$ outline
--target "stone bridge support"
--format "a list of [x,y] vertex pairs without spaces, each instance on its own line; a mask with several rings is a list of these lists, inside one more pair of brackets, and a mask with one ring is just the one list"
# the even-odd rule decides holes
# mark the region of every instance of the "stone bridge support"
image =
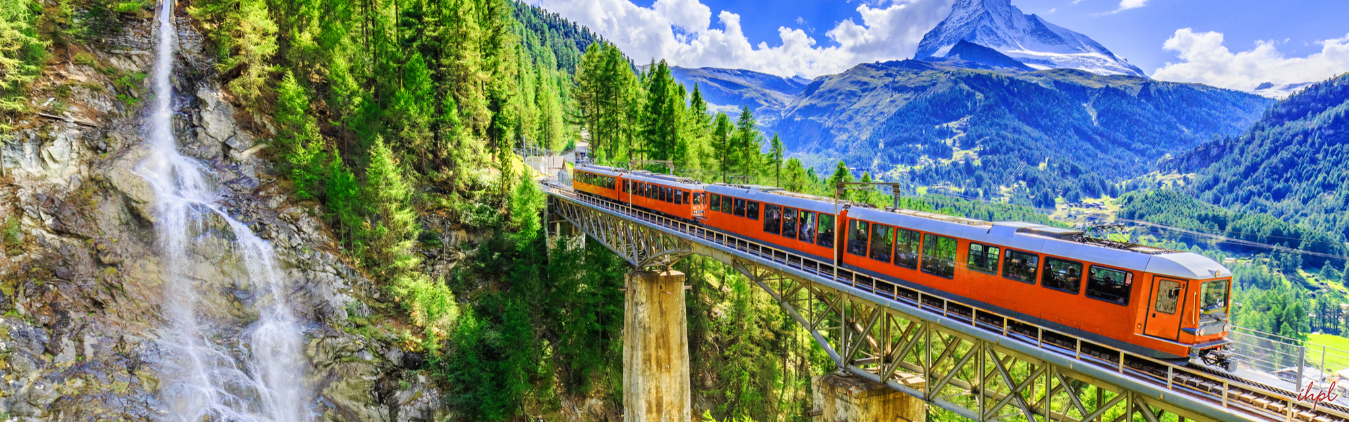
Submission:
[[[884,384],[878,383],[853,375],[835,373],[813,378],[814,422],[926,422],[926,404],[920,399],[893,389]],[[922,385],[920,381],[915,388],[921,389]]]
[[684,282],[686,275],[677,271],[634,271],[626,274],[623,368],[624,422],[686,422],[691,420],[691,393]]

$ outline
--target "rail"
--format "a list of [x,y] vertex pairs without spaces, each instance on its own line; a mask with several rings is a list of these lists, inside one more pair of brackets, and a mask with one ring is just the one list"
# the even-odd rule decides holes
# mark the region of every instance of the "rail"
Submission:
[[[747,262],[772,266],[782,273],[825,285],[888,308],[916,315],[924,315],[935,323],[1020,352],[1034,355],[1065,368],[1071,368],[1168,402],[1217,420],[1261,419],[1274,421],[1349,422],[1349,406],[1332,402],[1314,404],[1300,401],[1295,391],[1258,380],[1245,378],[1195,365],[1182,366],[1136,354],[997,312],[972,306],[851,271],[845,268],[788,250],[734,236],[623,204],[578,194],[567,186],[551,180],[541,180],[545,192],[556,200],[608,214],[698,244],[705,253],[728,253]],[[855,367],[827,344],[821,334],[813,334],[839,366],[860,374],[876,374]],[[573,216],[593,238],[611,237],[578,215]],[[889,383],[892,387],[931,401],[940,401],[922,392]],[[965,415],[979,417],[966,410],[950,409]],[[799,323],[804,318],[792,311]],[[1147,415],[1144,419],[1155,419],[1155,415]],[[626,257],[625,251],[614,250]]]

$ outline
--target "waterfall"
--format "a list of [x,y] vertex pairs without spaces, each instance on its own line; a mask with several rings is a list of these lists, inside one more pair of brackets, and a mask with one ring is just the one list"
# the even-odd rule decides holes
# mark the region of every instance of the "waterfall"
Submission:
[[[283,273],[277,268],[271,245],[224,211],[203,164],[178,152],[173,123],[174,116],[172,76],[175,47],[172,0],[163,0],[157,14],[158,34],[152,79],[153,99],[144,130],[151,147],[150,153],[136,170],[153,188],[156,195],[156,227],[163,271],[163,327],[160,343],[165,353],[160,394],[168,419],[194,422],[203,420],[296,422],[307,419],[309,394],[304,384],[303,329],[287,303]],[[203,269],[222,268],[226,263],[208,261],[193,250],[212,248],[211,242],[222,243],[243,270],[233,281],[209,280]],[[238,300],[245,317],[221,315],[220,304]],[[222,221],[229,230],[218,230]],[[228,294],[223,286],[235,289]]]

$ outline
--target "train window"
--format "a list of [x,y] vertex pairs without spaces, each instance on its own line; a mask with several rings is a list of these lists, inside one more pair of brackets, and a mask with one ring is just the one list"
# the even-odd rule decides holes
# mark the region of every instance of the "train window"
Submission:
[[662,201],[669,203],[674,203],[672,188],[668,187],[662,187]]
[[686,204],[692,204],[691,199],[691,193],[688,191],[683,191],[683,202]]
[[1045,257],[1045,270],[1042,275],[1041,285],[1048,288],[1074,294],[1080,293],[1082,270],[1082,264],[1078,262],[1064,260],[1051,257]]
[[827,214],[820,214],[819,219],[819,232],[816,238],[816,244],[827,248],[832,248],[834,245],[834,216]]
[[1012,280],[1033,284],[1035,283],[1039,262],[1039,256],[1034,254],[1008,249],[1005,253],[1005,261],[1003,265],[1003,277]]
[[861,256],[866,256],[868,238],[868,234],[870,227],[868,222],[857,220],[850,220],[847,248],[848,252],[854,255]]
[[764,210],[764,232],[775,234],[780,234],[781,207],[773,204],[766,204]]
[[797,230],[796,210],[791,208],[784,207],[782,221],[782,235],[788,237],[794,237]]
[[1086,292],[1086,296],[1092,298],[1121,305],[1127,305],[1132,282],[1132,274],[1119,270],[1100,267],[1092,265],[1089,270]]
[[723,196],[721,201],[722,207],[722,212],[729,214],[733,214],[733,197]]
[[1201,311],[1207,314],[1222,313],[1227,313],[1228,286],[1229,282],[1226,280],[1215,280],[1206,282],[1201,286]]
[[925,234],[923,243],[922,266],[922,271],[931,274],[947,278],[953,278],[954,274],[957,243],[956,239],[932,234]]
[[808,243],[812,243],[816,231],[817,221],[815,213],[802,210],[799,214],[798,218],[799,232],[797,235],[798,240]]
[[717,194],[711,194],[710,206],[711,210],[721,212],[720,201],[721,203],[721,196]]
[[692,204],[696,206],[697,205],[701,205],[702,203],[702,196],[705,194],[700,192],[698,193],[694,193],[692,197],[693,201]]
[[676,189],[674,192],[674,203],[680,205],[685,204],[685,196],[687,193],[682,190]]
[[759,203],[755,201],[747,201],[747,217],[754,220],[759,220]]
[[997,274],[1000,253],[1000,247],[985,245],[975,243],[971,243],[969,247],[969,253],[967,259],[968,267],[974,270],[990,274]]
[[914,231],[903,229],[896,229],[896,236],[893,261],[895,265],[911,269],[918,269],[918,264],[921,238],[919,233]]
[[1158,284],[1158,292],[1156,296],[1155,311],[1168,314],[1175,314],[1177,309],[1181,292],[1181,283],[1177,281],[1161,279]]
[[734,215],[738,217],[746,217],[746,200],[738,198],[734,198]]
[[631,192],[631,181],[629,180],[624,180],[622,185],[623,187],[622,192],[627,193]]
[[892,248],[894,231],[893,227],[880,224],[872,224],[870,243],[870,257],[871,259],[889,263],[891,259]]

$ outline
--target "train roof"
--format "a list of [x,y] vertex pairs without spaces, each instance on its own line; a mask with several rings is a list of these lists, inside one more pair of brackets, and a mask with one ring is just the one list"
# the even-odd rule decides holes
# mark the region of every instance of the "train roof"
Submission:
[[1024,222],[990,222],[910,210],[897,210],[885,211],[876,209],[855,207],[849,210],[849,217],[975,241],[1001,245],[1007,247],[1089,262],[1106,264],[1115,267],[1187,279],[1206,279],[1232,276],[1230,270],[1217,262],[1196,253],[1171,251],[1140,245],[1116,245],[1081,241],[1080,231]]
[[821,213],[830,214],[835,214],[845,206],[850,204],[841,201],[836,209],[832,199],[790,192],[774,187],[769,187],[754,185],[736,185],[714,184],[705,186],[706,192],[731,196],[765,203],[769,203]]
[[658,183],[663,185],[693,190],[700,190],[705,187],[702,183],[694,179],[671,175],[655,173],[643,170],[638,170],[625,173],[625,177],[639,181],[651,183]]
[[581,164],[574,167],[575,170],[588,172],[615,177],[620,177],[625,170],[607,166],[588,164]]

